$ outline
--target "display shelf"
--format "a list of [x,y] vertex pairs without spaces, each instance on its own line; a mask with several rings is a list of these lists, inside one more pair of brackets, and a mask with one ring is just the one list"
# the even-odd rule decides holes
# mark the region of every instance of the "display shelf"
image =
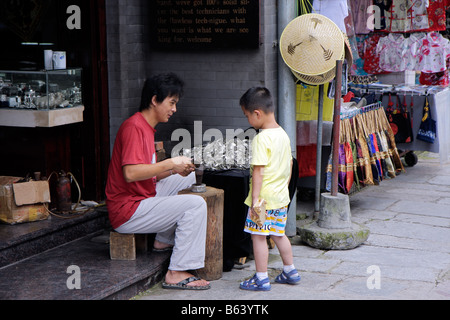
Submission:
[[83,122],[83,114],[85,107],[81,105],[76,107],[47,110],[20,109],[8,108],[0,108],[0,126],[36,128],[37,127],[54,127]]

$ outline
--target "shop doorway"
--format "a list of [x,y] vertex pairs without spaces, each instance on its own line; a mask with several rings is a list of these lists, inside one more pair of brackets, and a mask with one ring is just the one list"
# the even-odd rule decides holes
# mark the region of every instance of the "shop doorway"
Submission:
[[39,170],[44,175],[49,175],[54,171],[62,170],[69,171],[76,177],[80,185],[83,199],[99,201],[104,200],[104,190],[109,162],[109,120],[106,43],[105,0],[17,0],[0,2],[0,37],[2,44],[0,54],[0,70],[41,70],[45,67],[43,51],[47,49],[67,52],[67,68],[83,68],[82,85],[83,104],[85,108],[84,122],[51,128],[32,128],[0,126],[0,176],[24,176]]

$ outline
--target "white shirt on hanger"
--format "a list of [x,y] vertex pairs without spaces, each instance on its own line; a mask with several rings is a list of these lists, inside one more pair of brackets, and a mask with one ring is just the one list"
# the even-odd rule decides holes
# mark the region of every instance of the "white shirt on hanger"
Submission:
[[423,58],[423,54],[421,49],[423,44],[422,41],[428,36],[424,33],[413,33],[405,40],[407,43],[407,50],[405,56],[406,66],[406,70],[422,70],[424,63]]
[[450,57],[450,41],[437,32],[430,32],[422,41],[421,53],[423,56],[423,64],[420,69],[422,72],[431,73],[442,72],[446,70],[446,59]]
[[408,49],[407,42],[402,34],[391,33],[386,37],[380,38],[377,47],[377,51],[380,55],[380,68],[385,71],[394,72],[400,72],[406,70],[406,61],[405,57]]
[[347,0],[314,0],[312,13],[316,13],[321,14],[325,16],[334,22],[339,28],[343,32],[347,34],[344,20],[348,15],[349,12],[348,7]]

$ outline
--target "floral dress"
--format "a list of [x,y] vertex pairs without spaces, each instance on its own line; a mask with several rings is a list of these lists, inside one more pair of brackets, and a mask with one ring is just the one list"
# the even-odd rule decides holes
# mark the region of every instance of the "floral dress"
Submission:
[[430,32],[422,41],[421,51],[420,54],[423,55],[423,64],[421,67],[421,71],[426,73],[443,72],[447,69],[446,65],[446,61],[450,56],[450,41],[446,39],[441,35],[437,32]]
[[405,40],[407,44],[407,50],[405,54],[406,70],[421,70],[424,64],[423,59],[423,55],[422,51],[423,41],[427,35],[424,33],[412,33],[409,38]]
[[402,34],[391,33],[386,37],[384,37],[379,40],[376,51],[380,54],[380,68],[385,71],[394,72],[400,72],[406,70],[406,61],[405,57],[408,49],[408,43]]
[[376,50],[380,39],[387,37],[379,34],[375,34],[368,37],[364,40],[363,51],[362,57],[364,62],[363,70],[369,74],[377,74],[388,73],[384,70],[380,68],[380,53]]

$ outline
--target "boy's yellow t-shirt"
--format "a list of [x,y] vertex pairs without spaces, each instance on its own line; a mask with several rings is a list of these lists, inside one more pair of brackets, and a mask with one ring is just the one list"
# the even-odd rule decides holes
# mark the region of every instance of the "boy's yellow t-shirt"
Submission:
[[[281,208],[287,206],[290,202],[289,191],[288,187],[291,175],[291,165],[292,157],[290,141],[289,137],[283,129],[280,127],[272,129],[264,129],[253,139],[252,144],[251,177],[253,173],[253,166],[265,166],[264,170],[262,186],[259,198],[267,201],[266,210],[272,210]],[[245,203],[248,207],[252,207],[252,179],[250,179],[250,191]]]

